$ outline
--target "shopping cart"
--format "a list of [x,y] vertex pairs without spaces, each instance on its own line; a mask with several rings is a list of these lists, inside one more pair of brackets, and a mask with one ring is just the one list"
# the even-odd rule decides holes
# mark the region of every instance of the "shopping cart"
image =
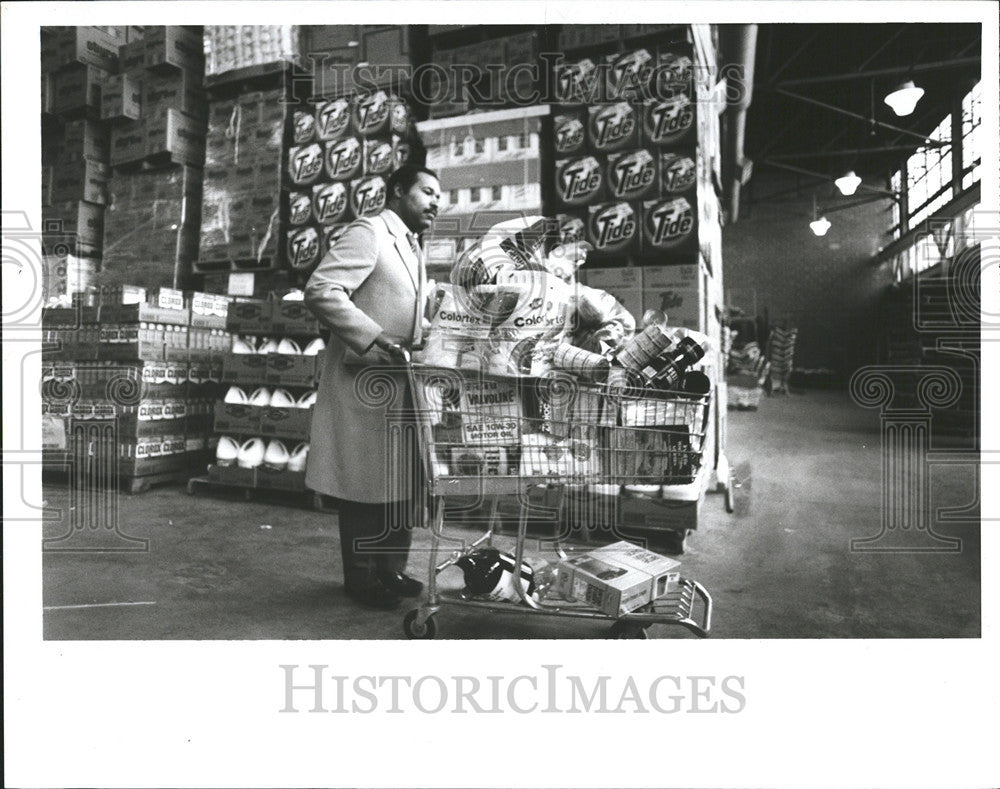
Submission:
[[[509,600],[485,599],[462,590],[439,589],[438,575],[474,550],[493,546],[500,520],[498,509],[500,498],[514,496],[520,503],[513,567],[523,568],[529,518],[528,492],[544,487],[548,506],[561,512],[566,486],[607,485],[690,485],[700,470],[712,394],[652,393],[621,375],[603,383],[583,382],[570,375],[556,372],[541,378],[506,378],[466,370],[446,369],[416,364],[403,352],[414,402],[418,450],[423,464],[429,500],[431,538],[426,602],[404,615],[403,628],[408,639],[431,639],[437,634],[436,616],[443,606],[476,608],[495,613],[585,618],[612,622],[611,638],[647,638],[646,629],[653,624],[680,625],[701,637],[709,635],[713,599],[700,583],[677,575],[663,594],[627,614],[609,614],[593,599],[568,599],[550,587],[545,595],[531,594],[520,582],[511,583],[514,593]],[[445,498],[464,497],[490,502],[486,532],[474,540],[444,531]],[[571,555],[556,527],[549,543],[559,562]]]

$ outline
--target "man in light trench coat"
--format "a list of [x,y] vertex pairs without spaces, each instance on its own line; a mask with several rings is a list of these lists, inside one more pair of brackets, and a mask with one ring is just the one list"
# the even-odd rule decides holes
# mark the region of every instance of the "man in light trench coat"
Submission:
[[436,217],[441,188],[435,173],[425,168],[406,165],[392,174],[387,183],[387,208],[377,216],[355,220],[319,264],[305,286],[305,303],[331,333],[313,414],[306,484],[317,492],[337,499],[346,593],[366,606],[389,609],[396,607],[402,597],[418,597],[423,585],[405,574],[413,527],[419,516],[415,504],[420,464],[411,447],[387,446],[394,411],[412,407],[407,379],[400,362],[400,349],[418,342],[423,328],[426,279],[418,235],[428,229]]

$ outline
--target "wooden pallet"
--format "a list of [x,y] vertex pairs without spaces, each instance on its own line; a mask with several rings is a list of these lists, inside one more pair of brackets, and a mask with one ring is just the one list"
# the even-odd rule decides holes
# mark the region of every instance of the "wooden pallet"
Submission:
[[227,99],[253,92],[271,90],[281,87],[288,89],[292,84],[293,77],[300,80],[312,75],[308,72],[303,72],[288,61],[275,61],[269,63],[253,65],[217,74],[206,75],[204,79],[204,87],[210,101]]
[[217,481],[205,476],[187,479],[187,491],[189,495],[216,493],[236,494],[246,501],[265,500],[273,502],[326,512],[335,512],[324,505],[321,496],[313,491],[307,490],[294,492],[275,489],[232,484]]
[[139,172],[154,171],[179,166],[186,166],[198,168],[204,167],[203,156],[201,161],[186,161],[181,156],[168,151],[146,155],[140,159],[124,162],[120,162],[112,166],[113,172],[126,174]]
[[280,263],[276,255],[265,255],[260,258],[252,257],[218,259],[214,260],[199,260],[191,262],[194,274],[208,274],[234,272],[245,272],[272,271],[278,268]]
[[[180,469],[172,471],[168,471],[140,476],[118,475],[118,491],[132,495],[146,492],[155,487],[172,484],[181,484],[187,482],[191,474],[191,469]],[[43,467],[43,478],[50,482],[72,482],[73,479],[67,466],[59,465],[57,461],[52,461],[50,466],[48,462]]]

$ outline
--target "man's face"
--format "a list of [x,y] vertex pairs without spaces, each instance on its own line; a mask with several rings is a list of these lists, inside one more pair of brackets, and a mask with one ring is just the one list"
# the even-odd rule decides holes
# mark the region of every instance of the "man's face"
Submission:
[[417,173],[416,180],[409,190],[403,193],[397,200],[398,204],[396,211],[407,227],[414,233],[421,233],[430,227],[437,215],[438,205],[440,198],[440,186],[438,179],[426,173]]

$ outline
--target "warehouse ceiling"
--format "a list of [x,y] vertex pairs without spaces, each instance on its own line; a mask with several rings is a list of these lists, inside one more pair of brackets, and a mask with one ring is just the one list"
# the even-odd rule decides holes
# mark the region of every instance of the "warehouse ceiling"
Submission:
[[[836,178],[852,168],[869,184],[885,186],[888,178],[950,111],[952,101],[963,96],[980,77],[981,26],[971,24],[783,24],[758,27],[753,97],[748,114],[744,151],[754,164],[754,176],[784,172],[803,175],[803,184],[819,182],[807,172]],[[883,101],[884,95],[909,78],[926,91],[912,115],[899,118]]]

